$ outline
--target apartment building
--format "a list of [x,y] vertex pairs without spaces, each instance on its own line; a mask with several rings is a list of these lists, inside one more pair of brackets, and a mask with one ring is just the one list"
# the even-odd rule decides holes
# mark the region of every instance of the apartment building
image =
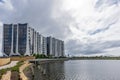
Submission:
[[56,39],[57,38],[49,37],[45,37],[40,34],[34,29],[27,24],[29,23],[25,23],[23,24],[19,23],[17,24],[4,24],[3,27],[3,54],[9,56],[21,56],[19,55],[27,56],[25,55],[29,56],[33,54],[39,54],[50,55],[54,57],[57,57],[64,56],[64,41]]

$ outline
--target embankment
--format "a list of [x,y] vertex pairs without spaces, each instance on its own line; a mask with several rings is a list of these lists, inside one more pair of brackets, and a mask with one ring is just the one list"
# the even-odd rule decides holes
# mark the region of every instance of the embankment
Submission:
[[32,64],[26,61],[25,61],[23,65],[19,68],[20,75],[20,79],[23,80],[34,80],[32,78],[32,74],[30,66],[31,68]]
[[10,57],[10,60],[13,61],[24,61],[34,59],[36,58],[32,56],[26,56],[24,57]]
[[0,66],[6,65],[6,64],[10,63],[10,58],[0,58]]
[[[35,59],[35,57],[32,57],[32,56],[26,56],[26,57],[10,57],[10,58],[0,58],[0,68],[2,69],[0,70],[0,79],[1,79],[1,77],[5,77],[5,76],[11,76],[11,79],[7,79],[7,80],[18,80],[19,77],[19,74],[20,74],[20,76],[22,78],[22,80],[29,80],[29,79],[24,79],[26,76],[21,76],[21,75],[24,75],[23,70],[28,66],[30,65],[30,63],[23,63],[23,65],[21,62],[25,61],[26,62],[27,60],[30,60],[30,59]],[[13,66],[11,64],[12,64],[12,62],[18,61],[17,65]],[[8,74],[7,71],[10,71],[11,72],[11,74]],[[3,70],[2,67],[4,67]],[[17,79],[14,79],[16,77]],[[2,80],[5,80],[4,78]],[[22,74],[20,74],[20,73],[22,73]],[[10,63],[10,64],[7,64]],[[19,72],[21,72],[19,73]],[[23,77],[25,77],[23,78]],[[20,64],[19,63],[20,63]],[[7,66],[7,67],[6,67]],[[20,68],[20,69],[19,69]]]

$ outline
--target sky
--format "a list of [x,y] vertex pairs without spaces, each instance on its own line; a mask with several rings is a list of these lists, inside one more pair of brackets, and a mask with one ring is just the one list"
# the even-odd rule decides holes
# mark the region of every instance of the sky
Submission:
[[[30,26],[34,28],[41,34],[45,36],[52,36],[65,41],[65,51],[66,55],[77,56],[97,56],[101,55],[108,56],[120,56],[120,0],[0,0],[0,48],[2,51],[2,30],[3,26],[1,26],[5,23],[29,23],[29,27]],[[1,51],[0,55],[2,55]]]

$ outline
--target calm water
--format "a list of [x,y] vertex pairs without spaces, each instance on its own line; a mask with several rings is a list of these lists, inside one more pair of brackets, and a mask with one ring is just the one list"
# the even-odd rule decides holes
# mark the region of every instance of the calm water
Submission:
[[69,60],[69,61],[49,63],[44,64],[36,66],[35,71],[35,79],[33,80],[120,80],[120,61],[118,60]]

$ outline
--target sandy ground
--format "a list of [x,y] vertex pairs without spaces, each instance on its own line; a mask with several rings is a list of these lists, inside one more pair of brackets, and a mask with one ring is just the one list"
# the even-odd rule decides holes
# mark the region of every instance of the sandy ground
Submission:
[[1,80],[10,80],[11,76],[11,71],[7,71],[7,73],[2,76]]
[[23,70],[27,67],[31,65],[30,63],[26,62],[19,68],[20,74],[20,78],[23,80],[29,80],[29,78],[24,74]]
[[3,69],[14,67],[17,63],[19,61],[12,61],[11,63],[3,66],[0,66],[0,70]]

